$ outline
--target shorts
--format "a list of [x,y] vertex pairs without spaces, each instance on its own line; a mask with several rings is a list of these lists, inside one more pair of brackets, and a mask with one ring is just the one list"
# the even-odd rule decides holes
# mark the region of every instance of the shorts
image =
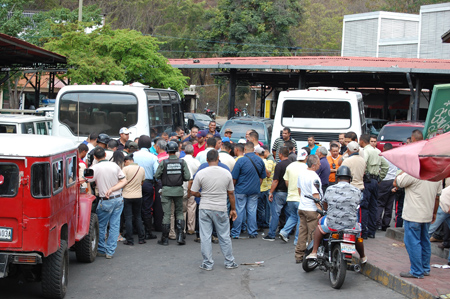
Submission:
[[[322,234],[326,234],[331,233],[339,231],[338,230],[328,227],[326,221],[327,216],[325,215],[319,219],[318,226],[319,229]],[[356,222],[355,227],[351,228],[354,230],[361,231],[360,224]],[[359,237],[359,234],[358,235]]]

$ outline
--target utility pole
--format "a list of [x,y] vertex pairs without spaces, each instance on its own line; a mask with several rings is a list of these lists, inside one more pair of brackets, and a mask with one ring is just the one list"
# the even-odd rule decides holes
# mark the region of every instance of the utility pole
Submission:
[[82,22],[82,10],[83,0],[79,0],[79,7],[78,18],[78,22]]

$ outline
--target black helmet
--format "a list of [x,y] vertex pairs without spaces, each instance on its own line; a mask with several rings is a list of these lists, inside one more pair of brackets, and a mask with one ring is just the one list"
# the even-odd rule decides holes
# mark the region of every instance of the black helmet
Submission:
[[97,142],[98,143],[108,144],[109,140],[110,142],[110,137],[106,134],[104,133],[102,133],[98,135]]
[[352,175],[349,167],[345,166],[340,166],[337,171],[336,174],[337,177],[349,177],[351,180],[352,176]]
[[168,142],[167,146],[167,150],[165,150],[169,153],[174,153],[178,151],[178,146],[177,142],[173,141],[169,141],[171,142]]

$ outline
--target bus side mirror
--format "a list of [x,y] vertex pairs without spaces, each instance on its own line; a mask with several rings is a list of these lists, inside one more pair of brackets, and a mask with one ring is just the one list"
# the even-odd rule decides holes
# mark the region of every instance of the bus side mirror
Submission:
[[94,175],[94,171],[95,170],[91,169],[87,168],[89,169],[85,169],[83,174],[84,178],[89,179],[93,179]]
[[194,126],[194,120],[192,119],[188,119],[187,124],[188,122],[188,128],[189,130],[193,128],[192,127]]

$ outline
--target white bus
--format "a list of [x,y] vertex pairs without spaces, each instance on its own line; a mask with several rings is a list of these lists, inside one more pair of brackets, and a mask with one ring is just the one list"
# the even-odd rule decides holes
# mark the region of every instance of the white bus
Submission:
[[77,142],[82,142],[90,133],[106,133],[112,138],[118,138],[120,128],[128,127],[131,133],[130,140],[143,135],[147,135],[153,138],[165,131],[169,133],[174,131],[177,126],[184,128],[184,118],[179,94],[175,90],[149,88],[139,83],[125,86],[119,81],[114,81],[107,85],[75,85],[63,87],[59,92],[56,99],[53,122],[53,135],[67,137]]
[[331,140],[338,140],[339,133],[345,133],[351,131],[355,132],[359,136],[365,132],[365,124],[364,107],[361,93],[352,91],[340,90],[334,87],[312,87],[305,90],[291,90],[280,92],[277,105],[274,121],[272,137],[272,146],[276,138],[280,137],[284,127],[289,127],[291,130],[291,137],[296,140],[298,148],[307,146],[307,142],[308,136],[314,136],[317,143],[328,148]]

